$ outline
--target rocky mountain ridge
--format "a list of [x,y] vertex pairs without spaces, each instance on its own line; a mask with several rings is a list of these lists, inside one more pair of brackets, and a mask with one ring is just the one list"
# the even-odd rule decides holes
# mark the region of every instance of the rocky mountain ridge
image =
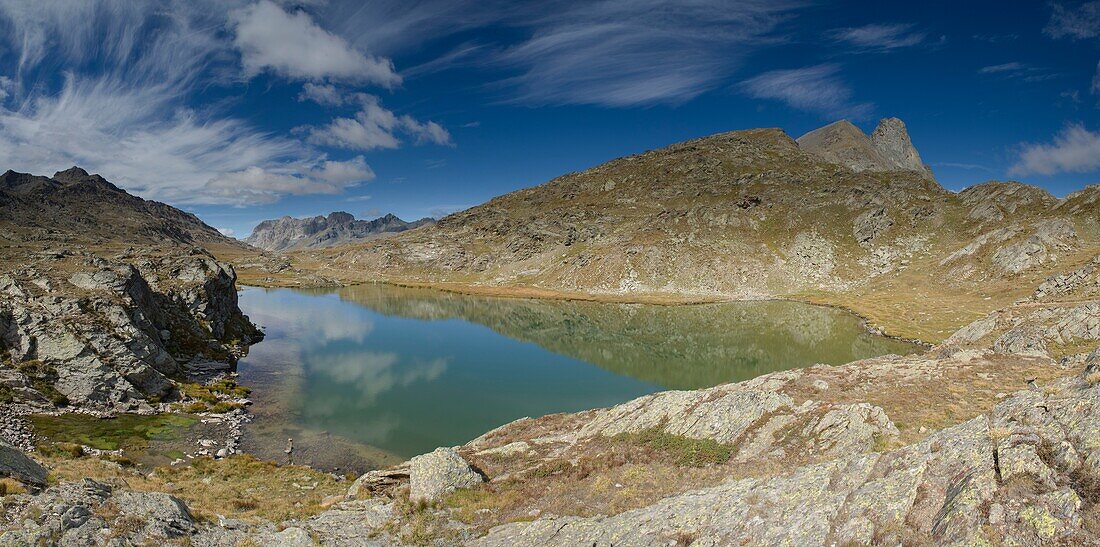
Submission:
[[344,244],[382,235],[401,232],[432,223],[434,219],[426,218],[411,222],[407,222],[391,214],[371,220],[357,220],[348,212],[333,212],[328,215],[301,219],[286,216],[273,220],[266,220],[259,223],[245,242],[256,247],[270,251],[278,251],[321,248]]
[[9,170],[0,176],[0,240],[9,245],[36,244],[43,242],[67,243],[134,245],[144,243],[156,245],[163,244],[222,246],[241,249],[244,245],[224,236],[195,216],[163,203],[147,200],[131,195],[98,175],[92,175],[77,166],[48,177],[19,173]]

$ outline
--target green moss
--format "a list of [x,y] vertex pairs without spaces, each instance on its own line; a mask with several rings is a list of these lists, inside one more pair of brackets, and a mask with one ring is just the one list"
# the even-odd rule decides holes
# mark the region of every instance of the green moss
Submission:
[[170,440],[178,438],[183,430],[197,423],[195,418],[183,415],[169,414],[146,416],[126,414],[118,415],[115,419],[106,420],[79,414],[66,414],[58,416],[42,415],[31,416],[30,420],[39,436],[45,439],[56,447],[65,443],[88,446],[100,450],[144,450],[150,440]]
[[625,433],[614,436],[612,440],[643,446],[670,455],[677,465],[695,467],[726,462],[732,456],[733,446],[708,439],[703,440],[693,439],[680,435],[668,433],[660,428],[650,428],[636,433]]
[[181,384],[180,390],[186,398],[192,400],[183,406],[183,410],[189,413],[211,412],[218,413],[224,413],[236,409],[242,408],[242,404],[233,401],[230,399],[240,399],[248,396],[251,392],[249,388],[240,385],[229,378],[224,378],[207,385],[195,384]]

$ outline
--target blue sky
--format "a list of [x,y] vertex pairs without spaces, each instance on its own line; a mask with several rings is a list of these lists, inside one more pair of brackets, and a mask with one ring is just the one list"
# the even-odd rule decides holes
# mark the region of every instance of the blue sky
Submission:
[[259,220],[285,215],[309,216],[341,209],[365,218],[391,212],[407,219],[446,214],[602,161],[721,131],[755,127],[781,127],[794,137],[836,119],[849,118],[869,132],[881,116],[905,119],[914,142],[943,185],[955,190],[989,179],[1018,180],[1043,186],[1059,196],[1100,181],[1100,2],[838,2],[791,0],[572,1],[408,0],[274,2],[270,0],[114,1],[0,0],[0,168],[46,174],[78,164],[143,197],[164,201],[196,213],[212,225],[243,238]]

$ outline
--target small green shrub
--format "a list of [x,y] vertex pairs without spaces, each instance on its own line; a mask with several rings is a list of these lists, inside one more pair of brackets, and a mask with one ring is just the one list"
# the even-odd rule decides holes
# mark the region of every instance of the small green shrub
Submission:
[[672,457],[675,463],[680,466],[697,467],[714,464],[720,464],[729,460],[733,451],[733,446],[725,444],[709,439],[700,440],[669,433],[660,428],[656,427],[633,433],[625,433],[614,436],[613,440],[646,447],[667,454]]

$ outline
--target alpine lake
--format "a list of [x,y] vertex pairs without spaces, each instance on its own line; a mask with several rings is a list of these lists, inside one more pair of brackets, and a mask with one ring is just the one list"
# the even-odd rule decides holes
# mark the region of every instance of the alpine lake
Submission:
[[293,461],[331,470],[363,470],[393,464],[437,447],[460,445],[492,429],[519,418],[611,406],[655,391],[696,389],[749,379],[766,373],[816,364],[838,364],[886,354],[907,354],[922,350],[919,346],[870,333],[856,316],[838,309],[784,301],[760,301],[670,306],[483,297],[368,283],[334,290],[244,289],[240,295],[240,306],[267,334],[238,365],[241,384],[252,387],[254,421],[245,429],[243,449],[262,458],[283,461],[288,440],[293,439]]
[[[834,365],[887,354],[910,354],[922,347],[869,332],[858,317],[843,310],[786,301],[756,301],[685,305],[653,305],[484,297],[379,284],[366,284],[325,290],[243,288],[239,307],[267,334],[238,364],[239,384],[250,388],[252,422],[244,426],[241,450],[262,459],[308,465],[327,471],[352,474],[390,465],[441,446],[458,446],[514,419],[611,406],[657,391],[697,389],[749,379],[766,373],[821,363]],[[207,419],[194,415],[121,416],[110,421],[77,414],[33,418],[40,437],[60,447],[86,445],[101,450],[115,450],[143,464],[164,465],[194,450],[196,442],[213,434]]]

